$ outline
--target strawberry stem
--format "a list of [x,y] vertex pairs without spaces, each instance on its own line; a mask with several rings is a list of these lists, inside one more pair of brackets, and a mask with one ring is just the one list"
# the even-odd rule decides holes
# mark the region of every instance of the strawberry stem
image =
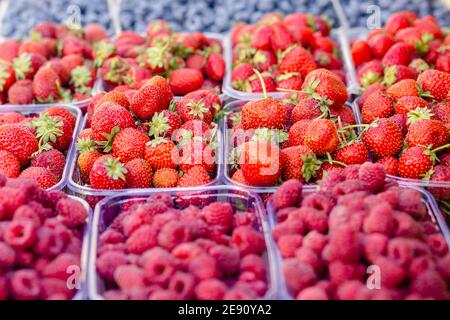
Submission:
[[439,147],[432,150],[430,151],[433,153],[435,153],[442,150],[450,147],[450,144],[447,144],[443,145]]
[[268,97],[266,87],[264,81],[264,80],[261,74],[258,70],[254,68],[253,70],[255,74],[256,74],[260,81],[263,91],[263,95],[264,99],[267,99]]

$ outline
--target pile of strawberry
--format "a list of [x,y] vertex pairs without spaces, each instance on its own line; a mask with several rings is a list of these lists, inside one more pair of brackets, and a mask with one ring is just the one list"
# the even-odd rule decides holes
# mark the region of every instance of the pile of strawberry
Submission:
[[221,83],[225,73],[225,62],[222,56],[222,46],[219,40],[207,38],[202,32],[184,33],[177,33],[172,30],[168,23],[162,20],[155,20],[148,25],[145,36],[128,30],[117,37],[114,42],[104,41],[96,48],[96,61],[101,67],[101,76],[107,87],[112,87],[124,85],[133,86],[139,86],[153,75],[161,75],[168,79],[174,95],[181,96],[193,91],[203,88],[214,88],[221,89]]
[[7,179],[0,173],[0,300],[61,300],[72,299],[80,287],[81,267],[80,261],[84,229],[88,213],[84,206],[78,201],[70,198],[62,192],[55,190],[48,192],[41,189],[32,181],[28,179]]
[[58,183],[61,179],[65,168],[67,152],[72,142],[73,134],[76,124],[76,118],[71,112],[63,107],[56,106],[47,108],[39,114],[33,114],[26,116],[19,112],[10,112],[0,113],[0,173],[9,178],[14,178],[21,177],[34,179],[39,186],[44,189],[50,188]]
[[302,184],[297,180],[286,181],[273,195],[272,203],[276,210],[277,223],[273,231],[273,237],[283,258],[282,269],[287,287],[293,296],[302,300],[320,300],[337,299],[341,300],[394,299],[450,299],[450,255],[446,241],[428,215],[420,192],[413,189],[401,188],[394,181],[385,182],[385,171],[381,165],[367,162],[362,165],[349,166],[341,172],[331,172],[322,181],[318,191],[307,195],[302,194]]
[[436,19],[430,15],[419,19],[413,11],[400,11],[390,17],[383,28],[375,29],[368,34],[367,40],[356,40],[352,43],[351,51],[354,64],[357,69],[357,76],[363,89],[374,83],[380,83],[389,86],[403,79],[416,79],[419,74],[430,69],[434,69],[450,73],[450,35],[445,36]]
[[94,57],[94,47],[98,41],[107,38],[106,30],[99,24],[89,24],[82,28],[75,26],[59,25],[49,22],[41,22],[31,32],[29,38],[22,41],[12,39],[8,39],[0,43],[0,104],[21,104],[67,102],[83,100],[89,98],[96,78],[96,72],[92,61]]
[[96,262],[97,272],[105,283],[104,299],[118,300],[165,300],[194,299],[198,300],[247,299],[255,299],[264,296],[267,290],[267,269],[265,260],[262,256],[266,251],[265,241],[262,233],[256,228],[258,221],[254,212],[236,211],[229,202],[215,202],[203,207],[199,207],[191,205],[183,209],[176,208],[170,195],[165,193],[156,193],[143,201],[137,200],[123,204],[122,210],[107,229],[100,235],[98,253]]
[[96,189],[193,187],[210,183],[217,170],[215,153],[217,133],[217,119],[221,114],[221,102],[219,97],[211,88],[194,91],[177,100],[173,100],[173,94],[167,80],[160,76],[154,76],[138,90],[128,88],[125,92],[123,86],[107,93],[100,93],[93,98],[88,108],[87,119],[87,127],[78,134],[77,147],[80,153],[77,161],[82,183],[87,184]]
[[253,71],[254,67],[263,74],[264,82],[268,92],[273,92],[280,88],[290,90],[299,90],[308,73],[318,68],[324,68],[329,69],[345,81],[345,75],[342,70],[343,64],[339,56],[339,50],[336,43],[329,36],[332,25],[323,17],[299,13],[291,14],[285,17],[278,13],[272,13],[263,17],[254,25],[241,23],[237,24],[232,31],[231,40],[233,48],[232,55],[233,70],[231,77],[231,86],[237,90],[249,92],[261,92],[262,88],[259,80]]
[[341,79],[332,72],[326,69],[316,69],[307,75],[300,91],[290,96],[289,102],[284,102],[271,98],[266,98],[248,102],[243,106],[241,111],[228,116],[230,130],[232,153],[228,155],[231,159],[231,179],[245,185],[261,187],[275,186],[282,180],[297,179],[303,182],[313,182],[321,179],[323,172],[336,169],[347,164],[362,163],[368,160],[368,152],[362,143],[354,142],[346,142],[356,134],[348,127],[356,124],[352,109],[344,105],[348,97],[345,85]]

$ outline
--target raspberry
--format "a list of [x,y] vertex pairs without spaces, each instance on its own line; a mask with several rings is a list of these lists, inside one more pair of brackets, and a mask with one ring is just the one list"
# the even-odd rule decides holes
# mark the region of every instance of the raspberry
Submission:
[[254,279],[254,275],[251,273],[246,273],[250,275],[250,279],[245,279],[245,274],[241,274],[239,281],[235,284],[235,288],[240,288],[244,287],[249,289],[243,289],[246,290],[250,290],[256,298],[256,297],[260,297],[264,295],[266,293],[267,289],[267,284],[263,281]]
[[302,207],[297,211],[301,218],[308,231],[314,230],[320,233],[326,233],[328,226],[328,216],[324,211],[320,211],[313,208]]
[[126,241],[126,250],[130,253],[140,254],[149,249],[157,245],[157,230],[153,227],[149,225],[143,225],[134,232]]
[[340,205],[334,207],[330,213],[328,222],[329,226],[329,230],[332,230],[344,225],[350,227],[355,231],[359,231],[362,224],[362,220],[364,219],[363,211],[355,212],[350,209],[350,208]]
[[427,240],[426,238],[427,243],[431,249],[432,253],[437,256],[442,257],[446,255],[449,252],[447,243],[443,235],[439,233],[435,233],[437,234],[432,234],[427,236]]
[[450,254],[448,254],[443,257],[442,257],[437,261],[436,266],[437,270],[444,279],[446,279],[447,282],[450,281]]
[[369,233],[381,233],[390,236],[394,227],[394,223],[392,207],[386,203],[381,203],[370,210],[369,215],[365,218],[364,222],[363,227],[364,232]]
[[399,263],[402,267],[408,266],[413,258],[414,254],[414,245],[409,239],[403,238],[394,238],[389,241],[387,251],[388,252],[387,256],[391,259]]
[[48,299],[57,295],[61,297],[64,301],[72,297],[74,292],[71,291],[68,287],[66,281],[52,278],[44,278],[42,279],[41,280],[41,284],[42,296],[44,299]]
[[297,208],[289,207],[280,210],[276,212],[276,222],[279,223],[286,221],[286,220],[293,211],[297,210]]
[[222,300],[224,296],[227,289],[225,284],[221,281],[217,279],[207,279],[199,282],[195,288],[195,293],[196,299],[201,300]]
[[322,267],[321,260],[317,254],[312,250],[311,249],[302,247],[295,251],[295,257],[300,261],[309,265],[313,268],[316,273],[320,272]]
[[41,225],[41,220],[37,213],[33,210],[33,208],[27,205],[22,205],[14,212],[13,219],[14,220],[28,219],[32,221],[37,227]]
[[124,235],[118,231],[111,228],[110,228],[106,230],[100,235],[100,243],[101,245],[106,244],[112,244],[125,242],[126,239]]
[[344,168],[342,172],[343,177],[344,175],[345,180],[349,180],[358,179],[359,177],[359,173],[360,165],[356,164],[352,165],[350,165]]
[[81,239],[77,237],[72,237],[70,241],[67,245],[65,249],[66,254],[67,253],[70,253],[78,256],[81,255],[82,247],[83,244]]
[[277,242],[280,253],[283,258],[289,258],[294,257],[296,250],[301,247],[303,238],[301,235],[293,234],[287,234],[289,235],[284,235],[279,238]]
[[334,257],[337,259],[348,262],[356,262],[359,260],[361,252],[358,233],[354,231],[351,227],[344,225],[336,229],[331,230],[330,236],[329,245]]
[[126,202],[124,202],[121,206],[121,211],[122,213],[127,211],[131,211],[130,212],[135,210],[141,205],[145,203],[145,200],[140,199],[139,197],[129,197]]
[[216,259],[217,265],[219,269],[223,274],[228,275],[235,273],[239,270],[240,260],[240,254],[238,250],[234,248],[229,247],[222,245],[218,245],[213,247],[209,250],[209,254],[215,259]]
[[[156,228],[156,229],[160,231],[166,224],[172,221],[178,221],[180,218],[179,214],[173,211],[168,211],[164,213],[156,215],[153,219],[153,221],[152,226]],[[185,227],[189,227],[188,225]]]
[[160,290],[155,292],[149,296],[149,300],[175,300],[179,299],[179,298],[175,292],[168,290]]
[[15,264],[16,266],[26,268],[32,265],[33,261],[33,255],[31,252],[21,251],[17,251],[16,249],[16,257]]
[[170,221],[162,227],[157,239],[160,246],[169,250],[171,250],[179,244],[190,240],[190,236],[189,231],[186,226],[182,223],[178,221]]
[[97,257],[96,265],[97,271],[101,277],[109,281],[113,281],[113,276],[115,271],[118,267],[127,263],[126,257],[123,252],[115,251],[107,251]]
[[298,207],[301,199],[303,185],[299,180],[295,179],[290,179],[283,183],[275,192],[272,196],[272,202],[276,210],[278,210],[289,207]]
[[348,208],[355,212],[356,211],[363,210],[364,208],[364,203],[360,200],[365,198],[368,194],[366,191],[355,191],[357,192],[350,193],[339,197],[337,203],[337,204]]
[[382,188],[386,175],[385,170],[383,165],[369,162],[364,162],[360,167],[358,174],[359,178],[364,184],[367,190],[374,192]]
[[371,233],[373,234],[368,234],[364,236],[363,241],[363,250],[364,256],[368,262],[372,263],[376,258],[385,254],[387,250],[388,241],[388,237],[386,235],[378,233]]
[[0,241],[0,270],[6,271],[10,270],[13,266],[16,258],[16,254],[13,248],[12,248],[7,244],[3,242]]
[[[0,300],[6,300],[8,299],[9,291],[6,277],[0,276]],[[1,181],[1,175],[0,177],[0,183]]]
[[340,171],[331,170],[333,171],[328,171],[328,175],[324,176],[321,181],[320,183],[319,190],[322,191],[331,191],[335,185],[336,185],[344,180],[344,177]]
[[22,220],[11,221],[11,222],[6,229],[4,235],[4,241],[16,249],[24,249],[28,248],[32,246],[36,238],[36,226],[32,220],[24,219]]
[[422,202],[422,198],[421,193],[415,190],[406,188],[400,190],[399,199],[397,205],[397,210],[402,211],[408,213],[417,220],[421,220],[427,215],[427,210],[425,206]]
[[303,241],[303,245],[302,243],[303,248],[307,248],[313,250],[316,254],[320,255],[323,249],[328,242],[328,240],[326,236],[314,230],[308,233],[308,234],[304,236]]
[[265,262],[263,260],[260,256],[253,254],[249,254],[242,258],[240,262],[240,266],[239,269],[240,273],[249,272],[253,273],[257,279],[258,279],[262,280],[266,278],[266,272],[267,274],[266,266]]
[[302,202],[302,207],[306,207],[313,208],[324,213],[328,215],[331,210],[335,204],[335,203],[331,197],[324,193],[318,192],[320,193],[313,193],[305,197]]
[[286,221],[276,225],[272,231],[272,235],[274,240],[277,241],[281,236],[291,234],[303,234],[304,229],[304,225],[302,221],[300,220],[289,220],[291,221]]
[[415,278],[420,274],[428,270],[432,270],[435,268],[435,264],[431,258],[429,257],[424,256],[413,259],[409,265],[409,275],[411,279]]
[[144,272],[142,269],[134,265],[122,265],[117,267],[114,273],[114,279],[119,288],[123,291],[127,292],[133,289],[137,288],[141,288],[145,287]]
[[358,295],[361,291],[365,290],[366,288],[363,283],[357,280],[350,280],[342,283],[337,287],[336,291],[336,295],[337,299],[342,300],[356,300]]
[[64,239],[58,235],[56,231],[47,227],[42,227],[38,229],[36,241],[33,248],[35,253],[40,254],[38,255],[51,258],[56,256],[61,253],[66,245],[66,243]]
[[412,293],[416,293],[426,298],[430,298],[442,300],[443,299],[449,299],[449,295],[447,289],[447,285],[446,283],[439,274],[439,273],[433,270],[429,270],[419,274],[416,278],[412,279],[410,286],[410,290]]
[[391,189],[385,191],[378,194],[377,193],[377,198],[378,198],[382,201],[384,201],[390,204],[392,206],[391,207],[395,208],[398,202],[399,194],[399,193],[395,188],[391,188]]
[[326,292],[321,288],[316,286],[312,286],[304,289],[297,294],[296,299],[299,300],[329,300],[329,298]]
[[46,169],[55,176],[57,180],[61,179],[65,166],[65,162],[66,160],[64,156],[60,151],[53,149],[49,150],[40,152],[32,159],[31,164],[32,167],[42,167]]
[[360,180],[346,180],[335,185],[331,190],[332,195],[336,198],[337,198],[344,195],[358,191],[364,191],[365,189],[364,185],[363,184]]
[[283,274],[285,279],[286,285],[289,290],[293,295],[297,295],[301,291],[306,288],[314,284],[317,280],[316,275],[312,267],[294,258],[283,260],[282,268]]
[[232,225],[233,221],[233,209],[229,203],[223,203],[215,202],[203,208],[202,213],[205,220],[209,225],[215,225],[220,227],[225,234],[229,230]]
[[44,269],[42,273],[45,277],[58,278],[56,279],[66,280],[69,275],[68,268],[76,266],[80,269],[80,258],[72,254],[66,253],[62,253],[49,263]]
[[59,190],[52,190],[47,193],[46,194],[48,199],[49,205],[53,208],[55,208],[60,199],[68,199],[68,195],[63,192]]
[[41,288],[38,274],[33,270],[25,269],[21,269],[23,270],[16,271],[11,275],[10,282],[10,291],[11,297],[17,300],[36,300],[40,298]]
[[191,242],[187,242],[178,245],[173,249],[172,254],[177,261],[177,264],[182,266],[183,268],[188,266],[188,265],[192,260],[192,259],[201,254],[204,253],[204,249],[200,247],[197,243]]
[[233,228],[246,225],[251,226],[256,222],[256,218],[255,213],[251,212],[245,212],[239,211],[234,214],[233,221]]
[[395,261],[386,257],[380,256],[374,260],[374,264],[380,268],[381,284],[390,288],[393,288],[402,283],[406,276],[405,270]]
[[190,273],[195,276],[196,280],[202,280],[214,278],[218,277],[219,273],[218,267],[215,259],[209,255],[203,254],[194,258],[189,264],[188,268]]
[[140,257],[139,261],[139,265],[143,268],[145,275],[147,281],[152,284],[167,285],[170,279],[175,271],[175,262],[172,256],[168,252],[163,249],[159,248],[154,248],[147,251]]
[[194,242],[200,246],[203,250],[208,251],[214,246],[216,245],[216,242],[212,241],[214,240],[207,239],[203,239],[199,238],[201,239],[196,239]]
[[176,293],[178,297],[184,300],[188,300],[192,299],[194,293],[195,281],[193,276],[185,272],[177,271],[170,280],[168,288],[171,291]]
[[162,192],[158,192],[153,194],[148,197],[147,202],[151,203],[154,202],[159,201],[164,203],[169,208],[173,208],[174,206],[174,204],[171,196],[170,195],[170,194]]
[[[5,187],[0,188],[0,204],[2,204],[7,217],[9,217],[13,214],[15,210],[26,202],[26,195],[24,190],[5,186]],[[18,180],[16,179],[11,179],[7,182],[11,181]]]
[[422,226],[408,214],[400,211],[394,212],[394,230],[393,234],[397,237],[407,237],[416,238],[421,236],[423,232],[423,226]]
[[257,254],[261,254],[265,249],[265,242],[263,237],[261,233],[248,226],[243,226],[235,229],[232,234],[231,241],[231,246],[236,247],[240,252],[241,257],[251,253]]
[[364,275],[366,270],[364,266],[360,264],[351,263],[347,263],[342,261],[334,261],[329,264],[328,268],[329,278],[332,283],[338,285],[343,283],[349,280],[361,280]]
[[5,175],[0,172],[0,187],[6,186],[5,185],[7,181],[7,177],[6,179]]
[[88,214],[86,209],[80,202],[73,199],[68,198],[66,199],[62,199],[58,201],[55,208],[59,219],[67,226],[71,228],[75,228],[83,225],[86,221]]
[[141,207],[123,217],[123,221],[122,225],[123,231],[126,236],[131,236],[134,231],[138,229],[141,225],[146,224],[150,224],[152,221],[152,216],[146,211]]
[[255,293],[248,285],[245,285],[241,283],[237,283],[234,287],[227,292],[225,294],[223,299],[226,300],[253,300],[256,298]]
[[30,201],[29,203],[28,201],[28,206],[31,207],[34,212],[39,216],[41,223],[45,221],[45,219],[49,218],[53,216],[54,216],[53,210],[49,208],[45,208],[41,203],[34,201]]

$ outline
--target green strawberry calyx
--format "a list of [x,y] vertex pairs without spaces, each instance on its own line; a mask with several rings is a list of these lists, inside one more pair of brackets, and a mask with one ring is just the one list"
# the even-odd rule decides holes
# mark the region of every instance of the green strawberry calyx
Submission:
[[97,147],[98,147],[97,143],[90,138],[88,137],[86,138],[81,138],[77,140],[76,145],[77,150],[81,153],[88,152],[93,152],[97,151]]
[[170,119],[166,116],[165,116],[164,112],[159,112],[161,113],[155,113],[152,118],[152,120],[148,123],[149,125],[149,135],[152,136],[156,137],[165,136],[165,135],[171,128],[172,127],[168,124],[169,120]]
[[116,135],[120,132],[120,128],[117,126],[113,128],[110,133],[103,133],[103,136],[107,139],[103,141],[96,141],[97,145],[98,145],[102,148],[105,153],[109,153],[112,149],[113,141]]
[[61,136],[65,133],[61,129],[63,126],[63,122],[57,117],[50,116],[44,113],[40,115],[40,117],[32,121],[32,125],[35,130],[36,128],[36,137],[38,140],[38,149],[37,154],[45,150],[48,150],[52,148],[50,143],[56,143],[57,137]]
[[94,62],[94,66],[97,67],[101,67],[106,59],[112,55],[116,50],[115,46],[111,43],[107,41],[100,41],[94,44],[94,55],[95,57]]
[[209,110],[205,105],[205,104],[202,99],[198,101],[192,100],[188,103],[186,105],[189,109],[189,114],[196,118],[199,118],[200,120],[204,120],[204,114],[208,112]]
[[418,121],[422,120],[426,120],[433,119],[431,118],[435,115],[427,108],[425,107],[423,108],[417,108],[408,112],[407,115],[407,124],[411,124]]
[[107,174],[108,178],[115,180],[121,179],[125,181],[126,180],[125,175],[128,171],[121,162],[117,159],[112,157],[107,157],[109,158],[104,159],[103,163]]
[[84,88],[88,86],[88,85],[92,80],[92,75],[88,68],[85,66],[76,66],[71,72],[71,78],[70,83],[76,88]]
[[31,55],[26,53],[23,53],[18,57],[13,60],[13,67],[15,74],[16,79],[18,80],[22,80],[26,78],[26,73],[30,72],[32,70],[31,67]]
[[312,153],[310,154],[306,154],[301,156],[302,162],[302,175],[306,182],[310,181],[313,178],[317,176],[317,171],[319,170],[322,163],[323,162],[316,158],[316,155]]

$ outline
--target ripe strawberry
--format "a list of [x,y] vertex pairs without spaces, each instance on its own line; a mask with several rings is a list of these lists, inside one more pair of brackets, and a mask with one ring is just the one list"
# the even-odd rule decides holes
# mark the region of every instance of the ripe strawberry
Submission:
[[450,74],[442,71],[436,70],[427,70],[419,75],[417,79],[418,86],[421,86],[422,90],[430,93],[434,100],[440,101],[446,99],[449,93],[450,89]]
[[225,62],[222,56],[219,54],[213,52],[208,56],[205,67],[205,72],[208,77],[209,78],[216,81],[220,81],[223,79],[225,72]]
[[231,76],[231,83],[233,88],[243,91],[247,85],[248,81],[249,78],[254,74],[253,67],[251,64],[247,63],[242,63],[237,66],[237,67],[233,69]]
[[370,61],[372,58],[372,56],[370,48],[367,42],[363,40],[356,40],[352,43],[351,48],[351,52],[353,61],[355,65],[356,68],[366,62]]
[[382,78],[384,74],[384,69],[380,60],[372,60],[370,61],[365,63],[360,66],[357,71],[357,75],[360,82],[363,87],[368,87],[368,86],[377,82],[381,82]]
[[72,89],[77,92],[84,93],[90,93],[95,81],[96,77],[96,72],[92,67],[83,65],[84,66],[79,66],[73,69],[70,74],[70,79],[69,81]]
[[28,119],[23,115],[21,113],[15,112],[6,112],[1,114],[0,115],[0,125],[3,124],[19,124]]
[[404,151],[399,159],[399,163],[398,170],[399,176],[405,178],[418,179],[422,179],[427,172],[432,168],[433,164],[429,154],[427,154],[427,148],[417,146],[409,148]]
[[197,70],[193,69],[184,68],[180,68],[169,73],[169,83],[172,90],[173,94],[178,95],[184,95],[190,92],[200,89],[203,83],[204,79],[202,73]]
[[446,126],[439,120],[424,119],[413,122],[409,127],[406,137],[406,142],[409,147],[418,146],[427,146],[431,145],[433,149],[441,146],[447,143],[449,138],[448,130]]
[[410,96],[419,96],[419,90],[417,86],[416,81],[412,79],[406,79],[398,82],[389,87],[386,91],[387,94],[391,97],[396,100],[400,99],[401,97]]
[[59,77],[54,70],[48,67],[40,68],[34,77],[33,82],[33,92],[37,100],[41,102],[53,102],[60,98],[60,82]]
[[9,88],[8,93],[8,100],[10,104],[32,104],[34,99],[33,86],[33,82],[30,80],[18,80]]
[[151,187],[152,178],[153,174],[151,166],[143,159],[136,158],[127,162],[124,166],[127,171],[126,176],[126,188],[147,188]]
[[279,65],[279,69],[280,73],[299,73],[304,79],[306,75],[317,68],[317,66],[312,55],[305,49],[299,46],[294,46],[284,51]]
[[406,28],[410,26],[411,22],[408,18],[407,15],[403,14],[403,12],[398,12],[393,14],[388,18],[388,19],[385,24],[385,30],[392,35],[394,35],[400,30]]
[[185,144],[181,147],[180,154],[179,169],[184,172],[194,166],[199,165],[203,166],[210,175],[215,168],[216,162],[215,151],[208,145],[200,141],[196,140],[192,140]]
[[397,100],[397,102],[394,107],[395,111],[396,114],[407,115],[409,112],[414,110],[418,108],[423,108],[427,107],[428,102],[419,97],[415,96],[404,96]]
[[412,60],[413,56],[415,52],[413,47],[407,44],[399,42],[395,44],[391,47],[389,49],[383,57],[382,59],[382,63],[384,66],[397,65],[403,65],[407,66]]
[[232,176],[231,179],[235,182],[245,185],[249,185],[249,184],[245,178],[243,174],[242,169],[238,169]]
[[[203,98],[198,99],[197,97],[188,97],[189,94],[179,100],[176,104],[176,110],[183,122],[186,122],[190,120],[199,120],[203,121],[208,124],[212,123],[213,118],[213,114],[211,111],[212,107],[207,106]],[[197,93],[195,92],[191,92],[190,94]]]
[[156,75],[150,78],[146,83],[146,84],[155,86],[160,89],[160,93],[161,97],[160,98],[163,102],[162,104],[165,106],[169,106],[170,102],[173,100],[173,96],[170,85],[169,84],[167,80],[161,76]]
[[264,141],[250,141],[240,146],[240,157],[239,161],[240,167],[245,178],[248,183],[253,186],[272,186],[278,183],[281,176],[282,169],[282,165],[279,148],[274,144]]
[[357,141],[341,148],[336,151],[333,157],[335,160],[348,165],[357,164],[361,164],[365,162],[369,161],[369,157],[368,150],[364,143]]
[[158,87],[150,84],[146,84],[136,92],[131,100],[130,104],[130,108],[139,118],[148,120],[152,118],[152,117],[156,112],[160,112],[168,107],[164,98],[162,90]]
[[268,71],[277,63],[277,58],[275,54],[271,51],[266,51],[258,50],[253,56],[251,62],[259,72]]
[[50,146],[60,151],[66,151],[69,147],[72,139],[73,129],[70,124],[65,118],[58,116],[50,116],[45,113],[41,113],[40,118],[33,119],[32,124],[34,129],[36,129],[36,136],[39,140],[40,150],[46,149]]
[[0,92],[4,92],[6,93],[11,86],[12,86],[15,81],[15,75],[14,70],[11,65],[4,62],[0,62]]
[[319,49],[318,49],[314,51],[314,59],[316,63],[318,68],[325,68],[330,70],[337,69],[341,69],[343,65],[341,61],[335,57],[332,53]]
[[337,149],[339,142],[337,131],[335,125],[331,120],[319,118],[311,121],[306,131],[305,136],[305,145],[309,147],[313,152],[320,155],[333,152]]
[[203,70],[205,63],[205,57],[203,54],[199,53],[195,53],[191,55],[186,59],[186,67],[191,69],[195,69],[201,71]]
[[297,179],[304,183],[304,182],[308,181],[315,175],[316,165],[314,162],[309,161],[309,158],[312,158],[313,154],[311,150],[307,147],[303,145],[298,145],[300,146],[289,147],[281,150],[281,160],[283,164],[283,171],[282,173],[284,180]]
[[356,121],[352,108],[348,106],[344,106],[341,108],[336,109],[334,108],[330,108],[330,117],[334,119],[338,119],[339,118],[343,126],[351,125],[355,125]]
[[285,126],[287,118],[287,110],[285,105],[279,101],[269,97],[264,99],[251,101],[248,102],[243,106],[241,114],[242,114],[242,124],[245,130],[252,129],[260,128],[277,129],[281,129]]
[[383,165],[387,174],[395,176],[398,176],[398,170],[399,160],[396,158],[392,156],[388,156],[380,159],[376,162]]
[[18,50],[19,52],[20,43],[18,40],[12,39],[4,39],[0,44],[0,59],[7,62],[11,63],[15,57],[19,56]]
[[325,69],[316,69],[308,74],[304,80],[303,89],[306,93],[315,98],[315,95],[319,95],[323,99],[331,106],[340,107],[345,103],[348,98],[348,93],[344,83],[342,80],[330,71]]
[[73,55],[69,55],[62,57],[60,61],[61,63],[69,74],[77,67],[85,65],[84,64],[84,60],[82,56],[77,54],[71,54]]
[[172,141],[161,138],[156,138],[146,145],[145,149],[144,158],[151,166],[155,170],[163,168],[171,168],[176,169],[178,162],[178,151],[175,145]]
[[117,159],[110,155],[105,155],[100,157],[95,161],[89,174],[89,180],[93,188],[98,189],[123,189],[126,185],[126,175],[127,171],[123,164]]
[[104,27],[101,25],[97,23],[89,23],[84,26],[83,31],[84,39],[89,42],[96,42],[107,38],[108,36],[106,31]]
[[383,81],[385,85],[389,87],[393,84],[402,80],[409,79],[414,79],[414,81],[417,77],[417,74],[415,70],[407,66],[401,65],[392,65],[387,67],[384,71],[384,79]]
[[272,49],[274,52],[287,50],[286,49],[289,47],[295,44],[295,40],[294,38],[289,31],[282,22],[279,22],[272,25],[271,43]]
[[50,188],[56,184],[57,184],[57,182],[54,175],[49,171],[45,168],[41,167],[28,167],[28,168],[22,171],[19,177],[22,178],[27,178],[35,180],[38,186],[43,189],[47,189]]
[[272,27],[269,25],[262,25],[258,27],[257,27],[253,35],[252,34],[251,45],[252,47],[258,50],[270,50],[271,48]]
[[151,136],[158,137],[162,137],[171,138],[174,132],[180,128],[182,124],[182,122],[178,114],[174,112],[167,110],[163,110],[162,112],[154,114],[151,121],[149,123],[149,131]]
[[176,187],[178,182],[179,176],[177,170],[169,168],[163,168],[155,171],[153,176],[152,183],[155,188],[172,188]]
[[294,123],[301,120],[312,120],[321,116],[324,111],[327,111],[327,108],[324,108],[321,103],[317,100],[313,98],[307,98],[299,101],[297,105],[293,109],[291,115],[291,122]]
[[15,124],[5,124],[0,126],[0,150],[6,151],[14,155],[19,161],[22,166],[23,166],[29,163],[32,155],[39,150],[38,141],[34,135],[29,129],[23,126]]
[[201,138],[204,142],[210,139],[212,132],[210,126],[203,121],[199,120],[190,120],[182,125],[182,126],[179,130],[175,131],[175,141],[188,140],[197,137]]
[[378,118],[387,118],[394,114],[394,103],[391,97],[384,93],[378,91],[369,96],[366,100],[364,104],[361,108],[361,116],[364,123],[371,123]]
[[374,36],[369,39],[368,42],[369,45],[372,53],[376,58],[380,58],[381,59],[386,53],[389,49],[391,47],[395,44],[393,37],[387,34],[383,34],[381,33],[379,34]]
[[207,184],[211,182],[211,179],[207,172],[203,166],[194,166],[185,172],[178,181],[177,186],[177,188],[185,188],[198,186]]
[[3,150],[1,151],[0,152],[0,174],[4,175],[7,178],[16,178],[19,176],[20,172],[20,163],[18,159],[14,155],[9,152]]
[[104,140],[107,140],[109,144],[105,145],[106,146],[111,144],[115,135],[119,130],[134,126],[134,120],[132,116],[129,111],[119,105],[107,103],[102,105],[97,108],[92,118],[91,125],[92,129],[96,134],[104,137]]
[[438,102],[440,103],[435,103],[431,105],[432,114],[433,112],[437,118],[446,124],[450,122],[450,103],[446,102]]
[[286,73],[276,77],[277,85],[277,87],[280,88],[292,90],[301,90],[301,87],[303,83],[302,79],[300,75],[295,73]]
[[139,158],[143,158],[146,144],[150,141],[150,138],[145,134],[136,129],[132,128],[125,128],[118,133],[115,137],[113,141],[112,147],[113,155],[117,158],[124,163],[127,163],[134,159]]
[[64,171],[66,159],[61,152],[54,149],[49,150],[41,152],[34,157],[31,162],[31,167],[42,167],[46,169],[55,176],[58,181],[60,180]]
[[372,84],[365,88],[362,94],[360,95],[359,100],[359,104],[360,106],[364,104],[368,97],[373,93],[378,91],[385,92],[386,92],[386,87],[382,84],[377,82],[377,83]]
[[49,116],[53,117],[54,116],[58,116],[65,119],[70,125],[72,129],[72,131],[75,127],[76,123],[76,119],[74,115],[67,109],[63,107],[55,106],[54,107],[50,107],[46,109],[45,109],[44,113]]
[[[274,78],[271,75],[263,74],[263,82],[267,92],[273,92],[277,90],[276,82]],[[253,77],[249,78],[250,81],[248,90],[245,91],[254,92],[264,92],[264,90],[261,81],[258,77]]]
[[311,121],[309,120],[299,120],[301,121],[297,121],[290,127],[288,137],[288,142],[289,146],[293,147],[294,146],[304,145],[304,142],[307,129]]
[[31,53],[38,54],[44,57],[48,57],[48,53],[44,45],[38,41],[32,40],[25,40],[20,44],[19,51],[19,55],[23,53]]
[[102,156],[102,154],[98,152],[94,151],[88,151],[86,152],[82,152],[79,156],[77,162],[78,167],[80,172],[80,175],[83,181],[87,181],[89,179],[89,175],[95,162],[98,158]]
[[369,127],[364,133],[363,137],[363,141],[371,153],[380,158],[387,156],[393,156],[397,154],[401,149],[403,144],[403,136],[400,128],[393,120],[389,119],[379,119],[375,125]]
[[24,53],[19,56],[12,61],[13,65],[15,76],[17,80],[32,79],[35,74],[41,66],[45,63],[46,59],[42,56],[37,54]]

